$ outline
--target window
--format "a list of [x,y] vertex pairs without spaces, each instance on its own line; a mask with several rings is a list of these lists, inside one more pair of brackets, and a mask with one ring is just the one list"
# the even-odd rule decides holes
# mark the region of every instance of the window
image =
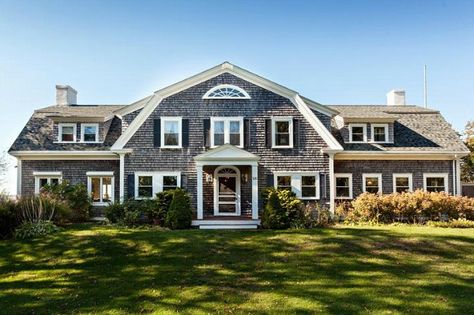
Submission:
[[303,199],[320,199],[319,190],[319,172],[276,172],[274,175],[274,182],[275,188],[282,189],[290,190],[294,192],[298,198]]
[[396,192],[400,193],[405,192],[409,192],[413,190],[412,185],[412,176],[411,172],[406,174],[393,174],[393,191]]
[[182,117],[161,117],[161,148],[182,148]]
[[68,124],[62,123],[58,125],[58,141],[61,142],[76,142],[76,124]]
[[229,143],[238,147],[243,147],[243,117],[211,117],[211,146],[214,147]]
[[363,174],[363,191],[366,192],[377,194],[381,194],[382,192],[382,175],[380,174]]
[[388,142],[388,124],[372,124],[371,126],[371,130],[373,142],[382,142],[380,143]]
[[47,185],[53,186],[59,184],[62,180],[62,173],[60,172],[33,172],[33,174],[35,178],[35,194],[39,194],[41,191],[41,189]]
[[181,186],[181,172],[136,172],[135,175],[135,198],[140,199],[153,198],[155,194],[166,190],[174,189]]
[[366,124],[350,124],[349,127],[349,136],[350,142],[367,142],[367,128]]
[[81,124],[81,136],[82,142],[98,142],[99,140],[99,134],[98,136],[99,129],[98,124]]
[[250,97],[248,93],[244,90],[234,85],[224,84],[215,87],[209,90],[203,97],[203,99],[250,99]]
[[293,121],[292,117],[272,117],[272,148],[289,148],[293,147]]
[[448,192],[447,184],[448,182],[448,174],[446,173],[427,173],[425,174],[424,175],[424,189],[429,192],[442,192],[440,191]]
[[352,199],[353,197],[352,184],[352,174],[344,174],[340,173],[335,175],[336,197],[338,199]]
[[114,181],[113,172],[87,172],[86,174],[88,178],[88,191],[91,197],[94,204],[99,205],[104,205],[110,202],[114,202]]

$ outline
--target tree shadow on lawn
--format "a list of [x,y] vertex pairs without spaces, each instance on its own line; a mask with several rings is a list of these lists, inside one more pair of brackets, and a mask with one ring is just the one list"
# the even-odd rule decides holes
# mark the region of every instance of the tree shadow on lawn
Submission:
[[474,239],[468,237],[429,235],[402,235],[386,230],[362,229],[326,229],[291,231],[155,231],[83,226],[73,227],[59,234],[29,242],[0,242],[0,303],[6,314],[29,313],[41,314],[115,312],[122,313],[149,313],[154,311],[212,313],[218,311],[222,313],[310,313],[317,311],[333,314],[379,312],[387,311],[419,313],[466,313],[473,308],[474,291],[472,269]]

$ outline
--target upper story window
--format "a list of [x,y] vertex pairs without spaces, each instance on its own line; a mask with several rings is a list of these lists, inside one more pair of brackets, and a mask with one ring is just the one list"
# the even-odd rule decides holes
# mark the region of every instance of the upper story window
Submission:
[[372,124],[371,126],[371,130],[372,138],[373,142],[377,142],[381,143],[388,142],[388,124]]
[[243,117],[211,117],[211,147],[214,147],[229,143],[238,147],[243,147]]
[[349,127],[349,141],[352,142],[367,142],[367,125],[365,124],[350,124]]
[[92,124],[81,124],[81,136],[82,142],[98,142],[99,140],[99,125],[96,123]]
[[272,117],[272,148],[293,148],[293,117]]
[[62,123],[58,124],[58,141],[61,142],[76,142],[76,131],[77,125],[74,123]]
[[182,148],[182,117],[161,117],[161,148]]
[[203,97],[203,99],[250,99],[249,95],[246,91],[241,88],[234,85],[224,84],[211,88]]

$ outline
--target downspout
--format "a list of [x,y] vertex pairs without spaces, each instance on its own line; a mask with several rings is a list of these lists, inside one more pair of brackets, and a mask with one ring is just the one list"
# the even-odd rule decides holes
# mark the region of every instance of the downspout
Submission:
[[334,159],[335,153],[328,153],[329,161],[329,178],[330,206],[330,210],[329,208],[332,217],[334,217],[335,213],[335,186],[334,165]]
[[453,191],[452,195],[455,196],[457,195],[457,180],[456,159],[453,159],[452,162],[452,193]]

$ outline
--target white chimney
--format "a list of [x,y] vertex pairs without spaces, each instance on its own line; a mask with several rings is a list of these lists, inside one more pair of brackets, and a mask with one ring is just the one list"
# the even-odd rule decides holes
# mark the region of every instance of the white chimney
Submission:
[[394,106],[406,105],[406,95],[405,90],[391,90],[391,91],[387,93],[387,105],[396,105]]
[[68,85],[56,85],[56,101],[57,105],[62,106],[74,105],[77,104],[77,92],[75,89]]

